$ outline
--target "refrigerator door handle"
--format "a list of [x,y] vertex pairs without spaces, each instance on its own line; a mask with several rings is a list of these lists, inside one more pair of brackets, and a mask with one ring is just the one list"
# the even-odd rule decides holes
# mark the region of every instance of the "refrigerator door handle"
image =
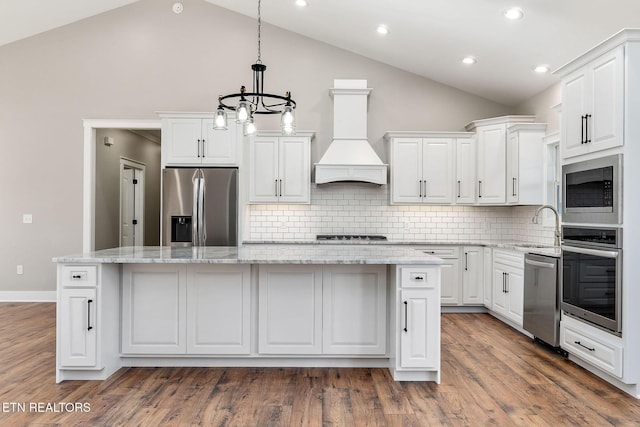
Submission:
[[192,217],[192,245],[197,247],[198,243],[198,239],[199,227],[198,219],[200,201],[199,194],[200,194],[199,185],[200,180],[197,173],[196,173],[193,179],[193,194]]
[[200,177],[199,191],[200,195],[199,195],[198,218],[198,223],[199,239],[198,246],[204,246],[206,239],[205,219],[204,210],[205,202],[204,198],[205,192],[205,181],[204,177]]

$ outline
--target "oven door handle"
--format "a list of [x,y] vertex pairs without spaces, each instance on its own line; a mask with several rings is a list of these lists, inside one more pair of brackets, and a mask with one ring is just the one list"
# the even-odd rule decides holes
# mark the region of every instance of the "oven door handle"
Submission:
[[602,257],[609,258],[618,258],[619,254],[619,251],[610,251],[597,249],[583,248],[576,247],[572,246],[562,246],[562,251],[565,251],[577,253]]

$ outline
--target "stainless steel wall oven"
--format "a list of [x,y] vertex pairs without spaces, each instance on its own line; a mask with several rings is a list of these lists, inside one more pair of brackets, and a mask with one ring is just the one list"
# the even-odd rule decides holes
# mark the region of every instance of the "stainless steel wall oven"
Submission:
[[562,232],[562,297],[561,308],[564,312],[589,322],[617,335],[621,335],[622,331],[621,317],[622,281],[622,230],[617,227],[598,227],[564,226]]
[[565,223],[621,224],[622,216],[622,155],[614,155],[566,165],[563,166],[563,207],[562,218]]

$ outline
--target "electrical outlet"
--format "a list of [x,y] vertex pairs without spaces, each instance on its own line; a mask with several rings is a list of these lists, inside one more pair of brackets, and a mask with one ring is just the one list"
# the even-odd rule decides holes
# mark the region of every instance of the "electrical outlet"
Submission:
[[33,222],[33,218],[32,214],[23,214],[23,223],[26,224],[30,224]]
[[22,275],[23,273],[23,265],[17,265],[17,269],[16,271],[18,275]]

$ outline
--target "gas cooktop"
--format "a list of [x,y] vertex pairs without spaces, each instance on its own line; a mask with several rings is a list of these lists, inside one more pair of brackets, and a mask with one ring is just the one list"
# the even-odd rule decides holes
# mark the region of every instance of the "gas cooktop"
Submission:
[[317,235],[316,238],[318,240],[354,240],[375,241],[386,241],[388,237],[381,235]]

